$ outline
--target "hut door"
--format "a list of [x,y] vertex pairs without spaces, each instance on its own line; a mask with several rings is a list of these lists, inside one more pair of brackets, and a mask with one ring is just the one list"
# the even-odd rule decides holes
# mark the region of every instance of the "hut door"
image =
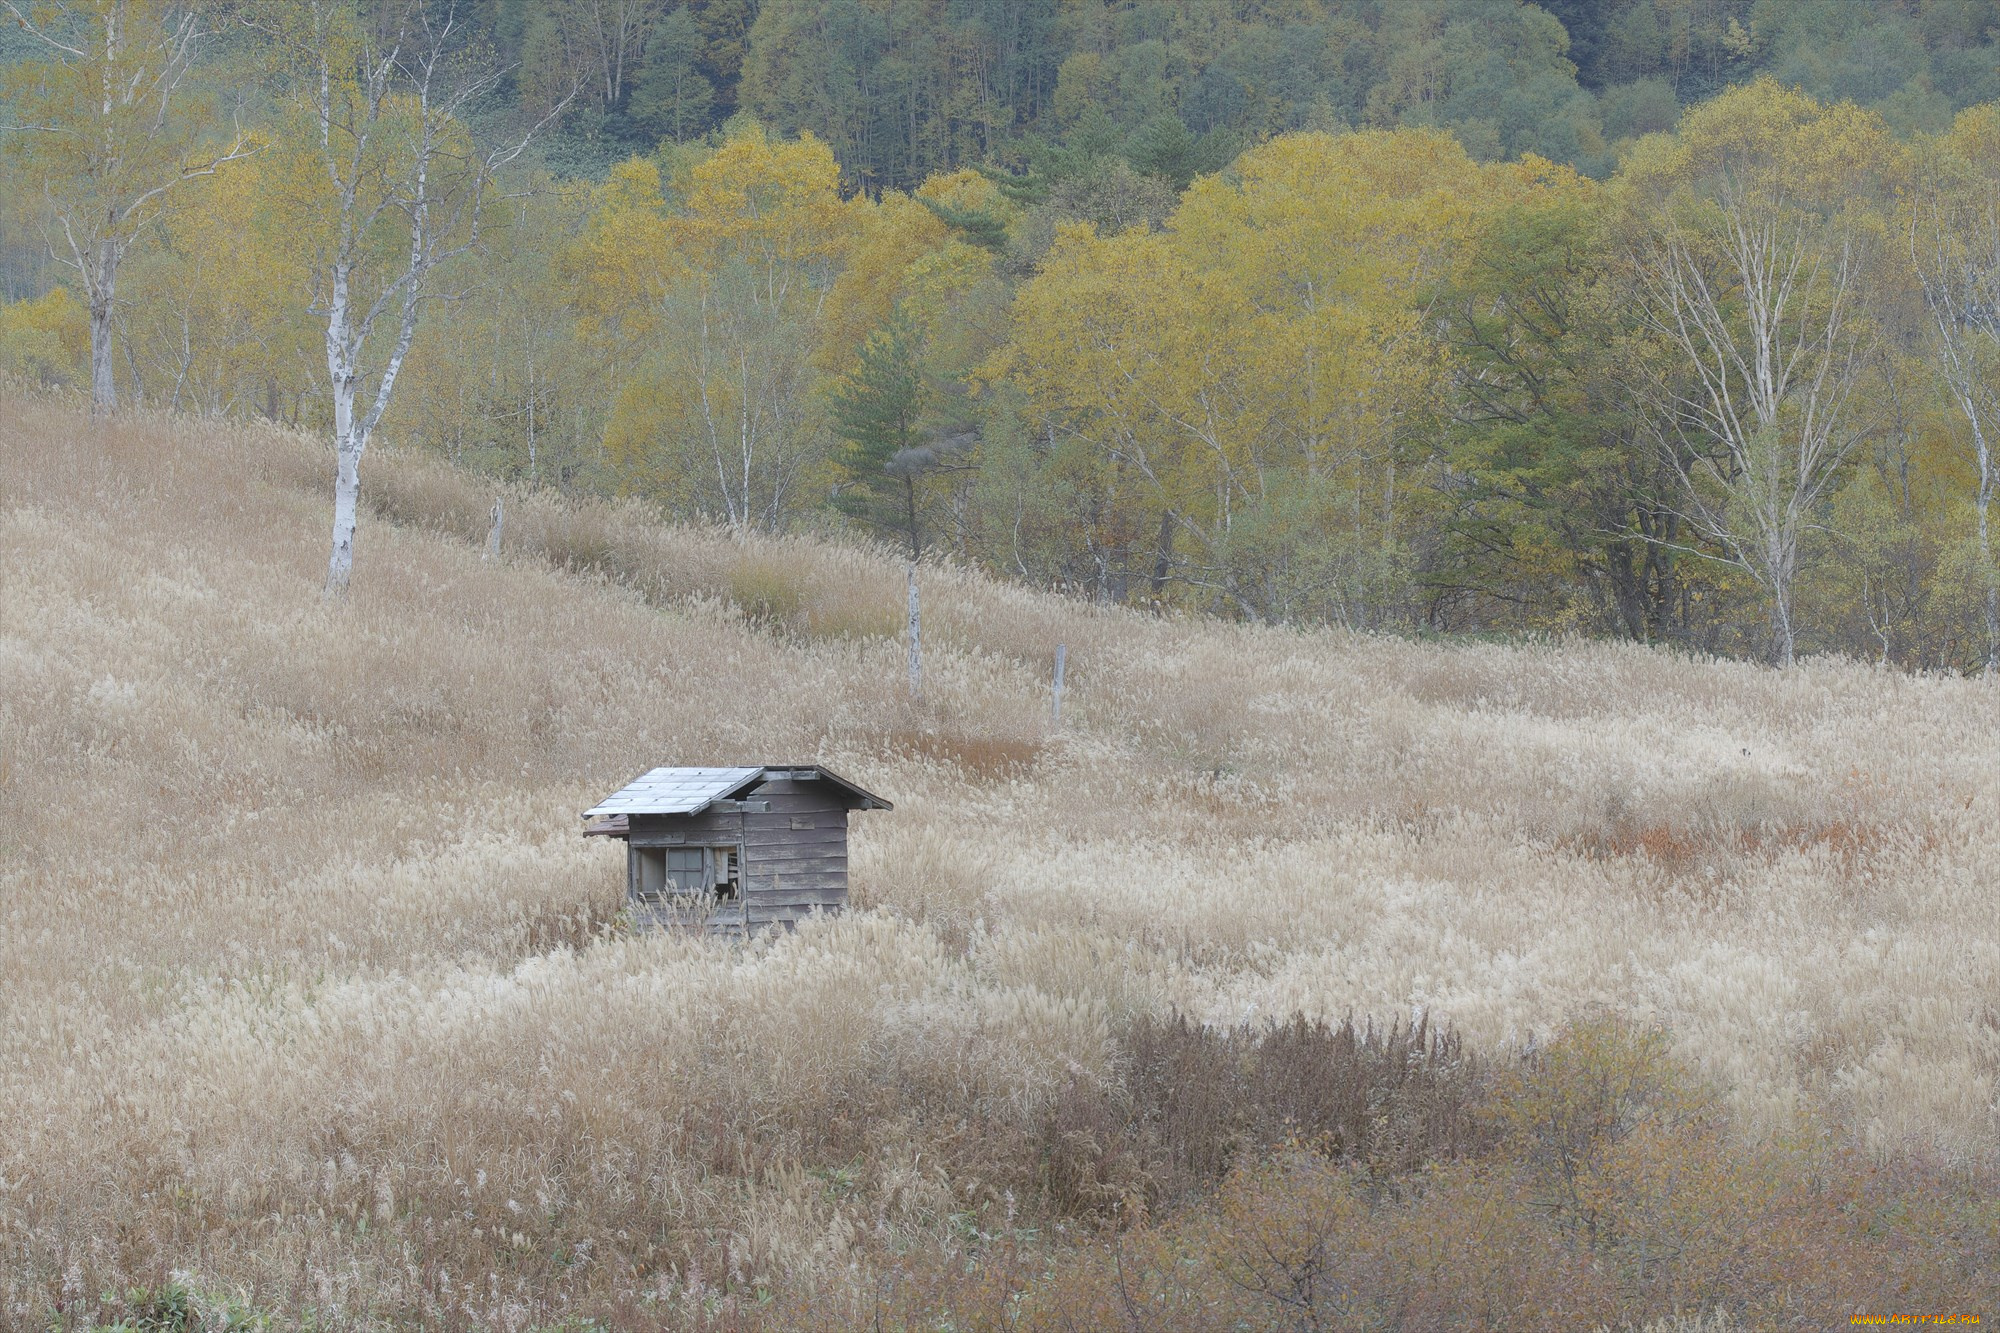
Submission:
[[708,861],[708,879],[717,901],[731,901],[740,898],[740,863],[738,846],[716,846],[707,849]]
[[735,847],[730,849],[736,869],[737,898],[741,905],[741,926],[746,940],[751,932],[751,907],[749,891],[752,867],[749,862],[746,834],[747,826],[747,813],[739,806],[737,821],[737,838]]
[[663,849],[633,845],[630,849],[631,885],[634,897],[643,904],[658,904],[666,893],[667,880],[666,859]]

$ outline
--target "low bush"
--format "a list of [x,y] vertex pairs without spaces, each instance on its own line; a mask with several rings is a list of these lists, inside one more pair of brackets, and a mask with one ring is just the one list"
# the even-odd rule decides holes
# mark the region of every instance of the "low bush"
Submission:
[[779,561],[746,556],[729,571],[728,589],[730,600],[753,622],[766,625],[788,625],[795,621],[806,605],[806,593],[796,572]]
[[1337,1026],[1296,1016],[1276,1027],[1221,1029],[1193,1024],[1180,1015],[1165,1019],[1141,1018],[1120,1042],[1137,1124],[1158,1157],[1154,1175],[1165,1198],[1178,1198],[1212,1185],[1244,1154],[1254,1157],[1285,1147],[1299,1147],[1333,1160],[1359,1164],[1376,1176],[1408,1172],[1436,1159],[1462,1156],[1480,1147],[1484,1131],[1474,1115],[1484,1070],[1452,1033],[1434,1031],[1427,1022],[1381,1029],[1347,1020]]
[[1754,1145],[1736,1133],[1695,1071],[1669,1054],[1664,1032],[1594,1017],[1480,1080],[1405,1039],[1411,1078],[1354,1077],[1395,1047],[1386,1041],[1342,1070],[1339,1060],[1372,1048],[1293,1022],[1320,1056],[1287,1058],[1298,1042],[1234,1033],[1210,1045],[1178,1023],[1147,1031],[1160,1084],[1183,1087],[1203,1142],[1224,1142],[1254,1103],[1233,1100],[1261,1059],[1277,1070],[1305,1071],[1306,1100],[1345,1109],[1373,1097],[1432,1108],[1414,1122],[1451,1129],[1428,1138],[1429,1154],[1331,1151],[1301,1139],[1264,1152],[1242,1151],[1215,1191],[1141,1229],[1073,1248],[1021,1287],[1010,1322],[965,1326],[1037,1330],[1272,1330],[1686,1328],[1822,1329],[1857,1312],[1982,1315],[2000,1287],[2000,1215],[1987,1200],[1994,1182],[1910,1159],[1873,1163],[1827,1139]]
[[903,728],[891,732],[885,740],[885,750],[895,754],[916,756],[948,764],[966,776],[983,779],[1001,779],[1024,775],[1032,768],[1044,749],[1040,741],[989,735],[968,735],[958,731]]

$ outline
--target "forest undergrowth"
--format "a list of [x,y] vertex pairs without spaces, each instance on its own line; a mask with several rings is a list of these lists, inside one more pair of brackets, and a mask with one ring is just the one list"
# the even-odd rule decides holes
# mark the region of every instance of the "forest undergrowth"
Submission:
[[[368,516],[347,601],[322,600],[328,454],[288,432],[125,416],[99,428],[58,400],[0,402],[0,1323],[13,1327],[909,1329],[1829,1328],[1857,1313],[2000,1315],[2000,912],[2000,716],[1993,683],[1820,660],[1783,672],[1614,644],[1446,644],[1144,616],[926,565],[924,695],[905,690],[901,565],[856,547],[660,525],[639,507],[508,492],[501,558],[482,560],[492,484],[412,454],[370,455]],[[853,912],[750,947],[624,933],[620,848],[580,837],[579,810],[652,764],[821,761],[897,803],[855,821]],[[1063,727],[1051,725],[1047,676],[1057,642],[1069,648]]]

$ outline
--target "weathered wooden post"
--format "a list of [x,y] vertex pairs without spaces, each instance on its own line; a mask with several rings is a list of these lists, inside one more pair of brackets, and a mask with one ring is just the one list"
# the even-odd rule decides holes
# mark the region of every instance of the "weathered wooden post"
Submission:
[[1052,694],[1052,724],[1056,729],[1060,729],[1062,718],[1062,702],[1065,684],[1066,644],[1058,643],[1055,654]]
[[908,653],[908,677],[909,693],[913,699],[921,696],[921,628],[919,594],[915,563],[910,563],[908,570],[907,616]]
[[502,498],[497,496],[490,515],[490,527],[484,559],[497,559],[501,551],[503,519],[504,515]]

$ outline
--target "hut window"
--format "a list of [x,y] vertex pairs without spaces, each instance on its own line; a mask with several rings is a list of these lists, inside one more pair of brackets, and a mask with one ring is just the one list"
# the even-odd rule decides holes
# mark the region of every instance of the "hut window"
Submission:
[[669,846],[636,848],[636,896],[643,903],[659,903],[668,898],[685,899],[713,896],[718,899],[734,899],[739,895],[740,877],[737,849],[732,847],[690,847]]
[[666,869],[671,891],[677,895],[691,895],[706,892],[710,887],[705,875],[706,857],[703,848],[670,847],[666,849]]

